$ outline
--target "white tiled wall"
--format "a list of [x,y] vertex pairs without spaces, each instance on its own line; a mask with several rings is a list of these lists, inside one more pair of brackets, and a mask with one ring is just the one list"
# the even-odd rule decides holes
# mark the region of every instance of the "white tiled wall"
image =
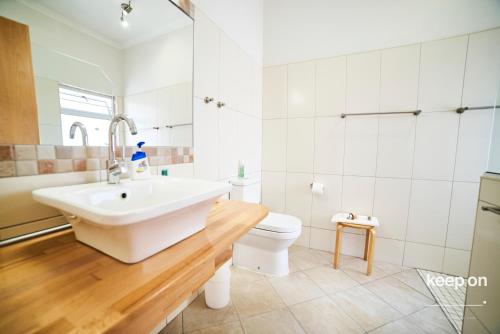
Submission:
[[[264,165],[268,171],[279,171],[285,169],[286,159],[285,149],[286,143],[287,121],[278,119],[275,123],[266,124],[266,135],[262,137],[262,104],[275,111],[278,118],[286,115],[286,87],[279,86],[285,84],[287,71],[277,68],[267,73],[264,79],[264,86],[270,87],[274,90],[270,100],[262,100],[262,66],[258,64],[198,8],[195,13],[194,102],[194,173],[196,177],[214,180],[225,180],[238,175],[238,161],[244,161],[246,174],[260,176],[261,166]],[[207,104],[203,101],[206,96],[215,100]],[[218,108],[216,104],[219,101],[225,103],[224,107]],[[268,143],[262,153],[262,140]],[[284,106],[284,110],[276,109],[279,105]]]
[[[500,29],[470,35],[365,53],[264,68],[263,116],[262,200],[271,210],[295,215],[303,220],[303,233],[297,243],[313,248],[332,251],[335,240],[335,227],[330,221],[332,214],[341,211],[352,211],[377,216],[382,224],[377,233],[375,257],[379,260],[462,275],[467,274],[476,209],[479,177],[486,169],[493,113],[489,110],[466,112],[460,115],[452,111],[461,106],[494,105],[496,89],[500,80],[498,72],[491,74],[498,66],[500,51]],[[364,237],[356,231],[350,230],[344,236],[342,250],[344,254],[361,255],[364,247]],[[340,118],[341,113],[408,111],[422,109],[421,115],[378,115]],[[322,196],[312,195],[309,186],[312,181],[323,183],[325,192]]]

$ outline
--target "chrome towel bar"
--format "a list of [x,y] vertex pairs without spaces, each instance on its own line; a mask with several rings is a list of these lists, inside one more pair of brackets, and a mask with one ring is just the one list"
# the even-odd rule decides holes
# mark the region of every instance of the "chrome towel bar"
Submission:
[[193,124],[191,123],[186,123],[182,124],[178,124],[170,125],[165,125],[165,127],[171,129],[177,127],[188,126]]
[[460,114],[464,113],[467,110],[480,110],[493,109],[500,108],[500,105],[488,106],[468,107],[461,107],[456,109],[456,112]]
[[346,113],[341,114],[341,118],[344,118],[348,116],[355,116],[374,115],[380,115],[399,114],[412,114],[416,116],[420,114],[423,111],[419,110],[413,110],[415,111],[411,111],[391,112],[383,112],[363,113],[354,113],[344,114]]

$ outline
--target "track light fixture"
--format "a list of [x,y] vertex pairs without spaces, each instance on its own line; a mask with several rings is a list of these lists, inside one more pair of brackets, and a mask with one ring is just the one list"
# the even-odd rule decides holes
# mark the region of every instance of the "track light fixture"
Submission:
[[121,9],[121,15],[120,20],[123,27],[127,27],[128,25],[128,23],[125,17],[126,15],[130,14],[133,9],[131,5],[131,1],[127,2],[129,3],[121,3],[120,7]]

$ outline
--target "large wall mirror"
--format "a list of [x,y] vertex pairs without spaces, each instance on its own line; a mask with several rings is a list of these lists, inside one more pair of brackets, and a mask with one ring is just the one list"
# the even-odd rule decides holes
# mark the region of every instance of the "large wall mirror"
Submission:
[[[108,145],[108,125],[114,114],[125,113],[135,120],[139,133],[135,136],[122,135],[120,142],[130,146],[144,140],[148,146],[192,146],[192,88],[193,66],[193,20],[173,2],[165,0],[1,0],[0,5],[0,16],[29,26],[33,70],[38,120],[39,144],[78,146],[85,144],[79,129],[82,123],[87,133],[87,145],[96,146]],[[74,137],[70,136],[72,124],[75,129]]]

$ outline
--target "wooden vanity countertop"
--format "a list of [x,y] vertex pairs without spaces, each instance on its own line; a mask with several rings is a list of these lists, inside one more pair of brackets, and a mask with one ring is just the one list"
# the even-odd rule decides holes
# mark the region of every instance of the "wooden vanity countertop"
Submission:
[[148,333],[213,275],[216,269],[232,256],[232,244],[263,219],[269,212],[264,206],[237,201],[219,200],[209,213],[206,229],[136,264],[124,264],[76,240],[71,229],[0,248],[0,333]]

